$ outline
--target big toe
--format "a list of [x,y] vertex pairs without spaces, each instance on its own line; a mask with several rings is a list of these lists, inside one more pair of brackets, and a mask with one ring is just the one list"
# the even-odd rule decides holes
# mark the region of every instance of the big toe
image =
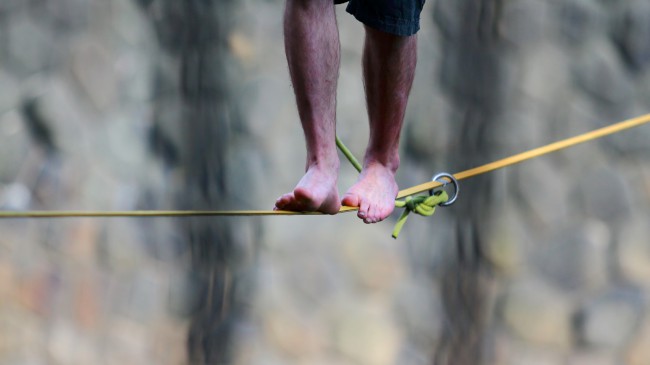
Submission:
[[360,205],[360,200],[361,200],[359,196],[353,193],[346,193],[342,200],[341,204],[346,206],[353,207],[359,207]]
[[297,200],[304,201],[309,201],[313,200],[313,197],[311,191],[305,188],[301,187],[296,187],[293,193],[293,194]]
[[295,205],[299,206],[305,210],[313,210],[317,209],[312,192],[303,188],[299,187],[294,190],[294,195]]

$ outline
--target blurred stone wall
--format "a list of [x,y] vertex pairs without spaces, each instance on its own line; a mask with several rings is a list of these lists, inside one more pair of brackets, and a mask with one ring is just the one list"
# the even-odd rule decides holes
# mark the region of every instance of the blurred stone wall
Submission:
[[[478,338],[483,345],[469,348],[481,356],[467,359],[461,350],[441,363],[552,364],[644,364],[650,362],[650,323],[647,319],[648,301],[648,227],[649,209],[647,128],[642,128],[532,161],[464,184],[464,199],[454,213],[459,228],[455,248],[442,252],[446,260],[441,264],[443,297],[462,297],[446,308],[444,317],[452,319],[452,327],[442,332],[442,341],[457,340],[466,351]],[[442,117],[450,122],[451,160],[456,171],[648,112],[650,72],[650,4],[646,1],[520,1],[438,1],[433,7],[433,17],[440,35],[438,78],[441,92],[454,108]],[[463,278],[468,259],[473,261],[474,272]],[[459,282],[454,288],[460,295],[449,290],[449,280]],[[432,159],[435,150],[421,156]],[[475,281],[483,284],[467,289]],[[473,331],[463,333],[463,325]]]
[[[393,220],[366,227],[353,216],[195,220],[93,219],[0,221],[0,364],[164,363],[309,364],[650,364],[650,241],[650,159],[649,129],[644,127],[465,182],[459,204],[428,218],[412,217],[397,242],[390,238]],[[304,147],[284,57],[281,0],[203,1],[55,0],[4,0],[0,2],[0,209],[65,209],[270,208],[276,197],[293,187],[304,167]],[[440,170],[454,172],[650,111],[650,3],[644,0],[439,0],[426,2],[419,39],[419,63],[402,140],[401,188],[421,183]],[[338,132],[359,157],[368,138],[360,64],[364,29],[339,6],[337,10],[343,47],[338,103]],[[344,190],[355,181],[356,171],[343,163],[339,189]]]
[[[0,204],[3,209],[138,209],[146,188],[161,189],[167,180],[161,165],[147,151],[146,139],[151,107],[151,59],[155,48],[150,42],[149,30],[133,4],[127,1],[7,1],[0,2]],[[183,300],[177,284],[183,269],[170,260],[174,253],[170,239],[160,240],[144,233],[145,221],[122,219],[76,219],[72,220],[13,220],[0,223],[0,364],[66,364],[154,362],[181,363],[185,358],[185,319],[168,314]]]

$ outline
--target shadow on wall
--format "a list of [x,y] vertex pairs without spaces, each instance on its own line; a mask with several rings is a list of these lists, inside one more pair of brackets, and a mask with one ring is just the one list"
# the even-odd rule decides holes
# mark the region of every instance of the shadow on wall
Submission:
[[[500,122],[500,117],[508,106],[507,71],[503,41],[498,32],[502,0],[463,1],[437,1],[434,11],[434,20],[441,33],[442,60],[439,70],[439,84],[455,112],[450,121],[452,129],[449,137],[456,141],[448,155],[453,157],[452,166],[477,166],[493,159],[496,155],[494,145],[496,127]],[[490,223],[488,218],[492,213],[494,202],[494,175],[488,174],[464,182],[463,189],[465,195],[453,209],[456,222],[456,237],[444,247],[444,259],[440,268],[441,293],[445,322],[439,343],[434,354],[434,363],[442,365],[458,364],[462,365],[479,364],[485,360],[486,339],[485,335],[489,317],[491,265],[484,253],[485,237],[489,236]]]
[[[154,83],[155,107],[151,141],[153,150],[173,173],[180,175],[175,187],[173,199],[178,209],[230,209],[249,203],[235,198],[248,189],[246,176],[238,176],[237,185],[233,185],[227,174],[234,171],[237,163],[231,156],[246,148],[246,132],[242,127],[238,101],[232,97],[236,94],[238,69],[227,48],[227,39],[232,22],[231,14],[237,1],[209,0],[144,0],[139,2],[153,25],[160,45],[160,56]],[[222,219],[218,220],[196,218],[178,220],[177,225],[183,240],[191,249],[191,280],[198,291],[198,300],[190,310],[192,315],[187,344],[190,364],[227,364],[233,362],[234,340],[237,327],[241,325],[247,313],[252,282],[251,267],[255,259],[256,242],[238,236],[234,232],[243,232],[245,224],[257,233],[251,237],[259,236],[260,222],[249,219],[245,222]],[[171,65],[179,74],[166,72]]]

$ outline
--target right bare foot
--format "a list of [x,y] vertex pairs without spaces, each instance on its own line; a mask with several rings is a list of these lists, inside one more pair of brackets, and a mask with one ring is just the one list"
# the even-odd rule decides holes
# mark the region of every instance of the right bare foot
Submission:
[[338,164],[333,168],[324,168],[314,164],[308,168],[306,173],[297,184],[293,191],[286,194],[277,199],[275,206],[275,210],[283,210],[303,212],[310,211],[308,212],[316,211],[328,214],[334,214],[338,213],[341,207],[337,188],[338,170]]
[[352,186],[344,196],[342,203],[346,206],[358,207],[358,217],[366,223],[376,223],[381,221],[388,217],[394,209],[395,201],[398,191],[398,187],[395,181],[396,164],[392,167],[387,166],[377,162],[370,162],[367,160],[356,184]]

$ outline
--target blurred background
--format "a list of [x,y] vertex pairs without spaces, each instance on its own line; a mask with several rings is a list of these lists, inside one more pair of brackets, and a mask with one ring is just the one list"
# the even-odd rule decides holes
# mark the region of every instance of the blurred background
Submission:
[[[650,365],[650,127],[643,127],[463,182],[459,202],[430,218],[412,217],[397,241],[389,237],[396,215],[377,225],[364,225],[352,214],[315,217],[0,220],[0,364],[308,364],[353,365],[487,364]],[[281,0],[1,0],[0,5],[0,210],[90,209],[95,210],[166,209],[270,209],[278,196],[292,188],[303,172],[305,151],[284,56]],[[402,137],[402,162],[397,181],[402,188],[428,181],[436,171],[456,172],[650,111],[650,3],[646,0],[428,0],[425,5],[419,37],[419,63]],[[361,157],[368,134],[360,62],[364,28],[339,6],[337,10],[343,48],[338,100],[338,134]],[[343,191],[356,180],[355,170],[343,162],[340,183]]]

